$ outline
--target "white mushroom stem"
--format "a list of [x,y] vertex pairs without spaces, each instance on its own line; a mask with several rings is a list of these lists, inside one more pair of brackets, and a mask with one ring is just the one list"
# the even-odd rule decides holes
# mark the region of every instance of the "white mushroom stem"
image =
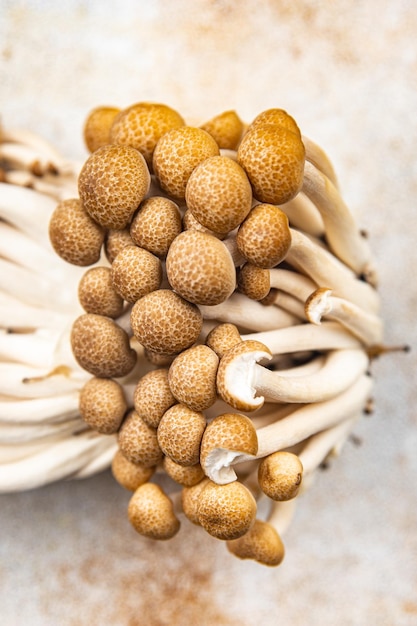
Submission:
[[26,424],[10,425],[0,424],[0,445],[9,445],[24,444],[28,442],[43,441],[47,440],[51,443],[65,437],[73,435],[86,429],[86,424],[79,418],[63,422],[40,424]]
[[[117,441],[113,439],[113,445],[112,445],[100,452],[86,464],[75,473],[70,476],[71,479],[83,479],[96,474],[106,469],[110,466],[115,454],[118,449]],[[180,496],[180,490],[177,495]]]
[[327,177],[310,162],[306,160],[305,164],[302,190],[314,203],[320,212],[324,223],[327,241],[334,254],[357,274],[365,276],[371,284],[376,285],[376,272],[374,260],[371,253],[368,241],[364,238],[359,230],[351,212],[344,202],[337,189]]
[[54,363],[54,354],[56,345],[59,339],[60,333],[57,331],[48,332],[47,336],[45,332],[19,333],[10,333],[0,329],[0,359],[14,361],[35,367],[53,367]]
[[47,225],[56,206],[56,200],[47,195],[38,192],[33,190],[4,183],[0,183],[0,217],[24,232],[47,249],[53,250],[49,240]]
[[76,390],[80,390],[83,385],[90,376],[86,373],[76,372],[65,366],[58,367],[53,370],[40,369],[22,365],[18,363],[9,363],[0,362],[0,394],[16,398],[38,398],[64,394]]
[[257,430],[258,442],[258,451],[256,456],[249,455],[222,448],[215,448],[209,452],[206,460],[207,474],[211,480],[223,484],[236,480],[236,474],[232,466],[239,463],[262,458],[268,455],[295,445],[307,439],[313,435],[351,418],[364,408],[371,395],[373,384],[369,376],[363,375],[349,388],[337,396],[326,401],[304,405],[289,416]]
[[6,160],[11,167],[24,168],[32,172],[37,175],[42,175],[46,173],[55,173],[56,169],[49,159],[45,159],[43,154],[24,144],[10,143],[4,142],[0,142],[0,160]]
[[25,187],[32,189],[52,197],[57,201],[78,197],[77,180],[68,177],[49,175],[39,177],[26,170],[8,170],[3,173],[3,180],[9,184]]
[[339,323],[329,321],[323,323],[319,326],[312,324],[299,324],[295,326],[257,333],[250,333],[241,336],[242,340],[256,340],[266,345],[274,355],[315,350],[329,350],[349,348],[360,348],[362,343],[346,329],[342,327]]
[[218,305],[209,306],[203,305],[199,305],[199,309],[206,320],[217,320],[232,323],[238,326],[255,331],[270,330],[290,326],[299,322],[298,318],[290,313],[281,309],[276,306],[272,307],[264,306],[257,301],[251,300],[242,294],[236,292],[224,302]]
[[319,286],[325,286],[333,289],[336,295],[347,299],[367,310],[376,313],[380,305],[379,295],[371,285],[356,278],[355,274],[332,254],[321,246],[312,241],[309,237],[297,230],[291,228],[291,246],[286,258],[287,262],[299,269]]
[[311,235],[318,238],[323,237],[325,231],[322,218],[319,212],[313,203],[301,191],[291,200],[281,205],[280,208],[284,211],[288,218],[291,226],[298,228]]
[[0,493],[9,493],[25,489],[30,489],[71,476],[107,450],[111,449],[115,450],[115,441],[113,437],[97,435],[89,430],[84,433],[50,444],[49,442],[36,453],[14,462],[0,464]]
[[57,423],[71,419],[79,415],[79,390],[64,394],[30,399],[16,400],[9,400],[0,399],[0,422],[9,424],[50,423]]
[[41,307],[37,307],[26,304],[10,295],[0,292],[0,327],[12,330],[40,328],[62,329],[68,326],[73,317],[62,312],[52,310]]
[[326,355],[325,362],[319,370],[312,373],[291,375],[291,373],[284,375],[278,371],[272,371],[258,363],[262,360],[268,360],[272,357],[266,352],[258,351],[238,355],[226,365],[222,371],[222,377],[229,394],[237,401],[237,407],[242,403],[246,404],[254,409],[262,405],[264,401],[271,402],[285,402],[310,403],[319,402],[332,398],[349,388],[367,369],[369,362],[368,356],[363,350],[357,349],[333,350]]
[[282,309],[295,316],[299,321],[303,320],[307,320],[304,306],[302,302],[298,299],[290,294],[290,293],[279,290],[277,290],[275,294],[270,294],[274,296],[271,301],[268,301],[268,305],[272,304]]
[[318,286],[315,282],[306,276],[297,272],[279,268],[274,268],[269,270],[270,274],[270,285],[271,289],[277,289],[285,292],[300,300],[303,303]]
[[311,139],[304,135],[302,135],[302,139],[306,152],[306,159],[325,175],[337,189],[338,186],[337,177],[332,163],[325,151],[316,143]]
[[320,324],[322,317],[337,321],[352,332],[356,336],[367,346],[380,345],[383,339],[383,323],[381,318],[374,314],[366,312],[358,306],[345,299],[334,296],[332,296],[332,289],[320,288],[313,292],[306,301],[305,308],[306,314],[309,321],[315,324]]
[[267,519],[268,523],[273,526],[280,536],[283,536],[290,526],[294,516],[298,499],[294,497],[293,499],[279,502],[271,500],[271,504]]

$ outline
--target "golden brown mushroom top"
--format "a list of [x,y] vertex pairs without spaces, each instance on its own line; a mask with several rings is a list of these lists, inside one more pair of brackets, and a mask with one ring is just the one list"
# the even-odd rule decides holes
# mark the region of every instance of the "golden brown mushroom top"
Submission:
[[233,110],[228,110],[212,118],[200,126],[204,130],[208,132],[215,140],[221,149],[236,150],[238,146],[244,129],[244,125],[237,113]]
[[85,121],[83,132],[84,139],[86,147],[91,153],[103,146],[110,143],[110,129],[116,117],[120,112],[119,107],[107,106],[99,106],[90,111]]

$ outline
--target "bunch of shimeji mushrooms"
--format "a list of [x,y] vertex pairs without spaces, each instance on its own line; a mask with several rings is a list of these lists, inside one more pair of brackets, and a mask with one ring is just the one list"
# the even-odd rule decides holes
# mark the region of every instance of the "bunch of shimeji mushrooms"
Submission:
[[269,565],[279,565],[284,555],[281,535],[290,521],[296,499],[326,459],[339,451],[362,414],[370,409],[373,384],[369,369],[371,359],[383,350],[375,267],[369,245],[340,194],[332,165],[320,147],[302,134],[293,118],[281,109],[268,109],[245,126],[234,111],[224,112],[199,127],[186,124],[179,113],[164,104],[138,103],[125,109],[98,107],[87,116],[83,135],[90,155],[81,167],[67,161],[40,137],[21,131],[2,131],[0,147],[1,176],[0,191],[0,373],[0,491],[30,488],[59,478],[87,476],[111,464],[115,479],[132,493],[127,517],[140,535],[165,540],[179,532],[181,513],[215,537],[226,541],[230,553]]

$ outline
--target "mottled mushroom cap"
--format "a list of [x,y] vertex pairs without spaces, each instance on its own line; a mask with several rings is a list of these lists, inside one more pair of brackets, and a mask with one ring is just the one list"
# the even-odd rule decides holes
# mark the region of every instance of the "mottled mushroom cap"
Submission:
[[238,328],[234,324],[228,323],[221,323],[214,327],[207,336],[206,343],[220,358],[231,348],[242,341]]
[[220,485],[210,481],[201,492],[198,499],[198,508],[197,512],[200,525],[211,535],[219,539],[226,540],[235,539],[244,535],[251,527],[255,520],[257,509],[256,501],[250,491],[241,483],[237,481],[224,485]]
[[250,263],[245,263],[240,269],[238,273],[238,289],[249,298],[257,301],[264,300],[268,295],[270,291],[270,274],[269,270],[258,267]]
[[206,425],[206,421],[204,415],[200,412],[195,411],[182,404],[176,404],[166,411],[159,424],[157,431],[158,444],[165,455],[169,457],[177,463],[184,466],[190,466],[198,463],[200,456],[200,445]]
[[268,566],[276,566],[280,564],[284,558],[285,552],[284,546],[279,535],[272,525],[257,518],[253,525],[246,534],[239,538],[227,541],[227,547],[230,552],[241,559],[251,559]]
[[287,113],[284,109],[276,108],[271,108],[259,113],[251,123],[248,130],[250,130],[256,126],[267,124],[283,127],[299,136],[301,139],[301,132],[294,118]]
[[138,533],[152,539],[165,540],[172,538],[178,531],[180,527],[180,523],[175,515],[172,502],[159,486],[149,482],[142,485],[136,490],[131,499],[128,506],[128,517],[130,522]]
[[152,165],[152,158],[155,147],[160,137],[169,131],[184,125],[184,121],[180,114],[169,106],[159,103],[141,102],[132,105],[122,111],[114,120],[110,133],[110,143],[128,145],[138,150],[144,157],[149,167]]
[[194,485],[185,487],[181,490],[181,503],[184,514],[193,524],[200,525],[198,517],[198,503],[200,495],[205,487],[209,484],[210,480],[208,478],[204,478]]
[[141,204],[131,223],[130,232],[133,241],[139,246],[147,250],[153,254],[161,258],[166,257],[170,246],[175,237],[181,233],[182,227],[181,216],[178,205],[170,199],[160,196],[154,196],[144,200]]
[[237,246],[239,251],[246,260],[255,266],[266,269],[274,267],[284,260],[291,246],[291,235],[288,218],[284,212],[276,206],[269,204],[258,204],[251,211],[239,228],[236,237]]
[[248,178],[245,172],[239,164],[231,158],[223,156],[214,156],[204,161],[194,169],[188,181],[185,195],[187,206],[201,225],[215,232],[226,233],[235,229],[246,217],[251,210],[252,202],[252,189]]
[[234,291],[236,284],[236,274],[233,260],[226,246],[213,235],[195,230],[188,230],[182,232],[171,244],[166,261],[166,272],[171,287],[184,298],[192,303],[211,306],[225,301]]
[[135,410],[131,410],[125,419],[119,431],[118,439],[119,447],[125,457],[133,463],[137,463],[150,468],[156,466],[162,459],[163,455],[158,443],[156,430],[147,425]]
[[172,406],[178,402],[171,391],[168,380],[168,369],[163,368],[150,371],[141,377],[135,389],[133,399],[135,410],[150,427],[157,428],[164,413]]
[[158,289],[159,289],[162,279],[162,268],[160,260],[154,255],[148,251],[135,245],[131,245],[123,248],[117,255],[113,262],[111,270],[112,280],[113,287],[120,296],[128,302],[133,303],[147,294]]
[[153,157],[153,168],[162,189],[175,199],[184,199],[187,182],[193,170],[205,159],[219,154],[219,148],[216,142],[210,134],[201,129],[189,126],[183,126],[165,133],[156,145]]
[[112,280],[111,271],[110,267],[100,266],[89,269],[80,280],[78,287],[78,296],[81,305],[86,312],[113,318],[117,318],[122,314],[124,305],[123,299],[114,288]]
[[243,138],[238,149],[238,162],[246,172],[252,185],[254,197],[262,202],[274,204],[283,204],[295,197],[302,187],[304,171],[305,149],[299,134],[287,129],[281,125],[267,124],[257,124],[250,128]]
[[115,454],[112,461],[111,468],[113,476],[118,483],[126,489],[130,491],[135,491],[141,485],[149,481],[155,471],[155,467],[149,468],[139,464],[134,463],[127,459],[119,449]]
[[182,352],[175,358],[170,366],[168,376],[169,385],[172,393],[179,402],[184,404],[196,411],[202,411],[213,405],[217,398],[216,381],[216,377],[219,358],[213,350],[205,345],[196,345]]
[[213,137],[220,148],[230,150],[236,150],[239,144],[244,128],[243,122],[234,110],[229,110],[215,116],[200,126],[204,130],[208,132]]
[[115,145],[110,144],[100,148],[90,156],[84,164],[78,179],[78,186],[79,196],[84,208],[91,217],[105,228],[114,229],[121,229],[125,228],[148,191],[150,184],[150,174],[144,158],[140,152],[129,146]]
[[83,132],[84,141],[86,146],[90,153],[94,152],[101,147],[107,144],[111,143],[110,138],[110,129],[116,117],[120,113],[120,109],[116,107],[103,106],[99,106],[90,111],[85,121]]
[[59,203],[52,214],[49,225],[49,238],[56,253],[67,262],[79,266],[90,266],[99,260],[105,235],[104,229],[94,221],[83,207],[79,199],[66,199]]
[[205,475],[199,463],[191,466],[184,466],[177,463],[166,455],[163,460],[163,468],[170,478],[179,484],[186,487],[190,487],[195,485],[203,479]]
[[201,331],[202,325],[202,315],[197,307],[184,299],[179,295],[170,290],[160,289],[144,296],[134,304],[131,313],[131,327],[136,338],[145,348],[153,352],[168,355],[177,354],[195,343]]
[[298,493],[302,481],[303,471],[303,467],[301,462],[297,455],[286,451],[278,451],[264,458],[260,463],[258,469],[258,482],[263,492],[273,500],[278,501],[285,501],[294,498]]
[[89,424],[92,428],[103,434],[109,434],[117,432],[128,408],[123,388],[117,381],[110,379],[98,378],[94,377],[88,381],[80,391],[79,402],[79,408],[81,416],[85,422]]
[[127,375],[136,364],[137,354],[130,346],[128,334],[110,318],[93,314],[84,314],[77,318],[72,326],[71,337],[71,346],[75,357],[80,366],[96,377],[105,378],[117,378]]
[[112,229],[108,230],[105,237],[104,248],[105,253],[106,257],[110,264],[112,264],[118,253],[125,247],[129,245],[133,245],[135,243],[132,239],[130,235],[130,230],[128,226],[124,229],[118,230]]

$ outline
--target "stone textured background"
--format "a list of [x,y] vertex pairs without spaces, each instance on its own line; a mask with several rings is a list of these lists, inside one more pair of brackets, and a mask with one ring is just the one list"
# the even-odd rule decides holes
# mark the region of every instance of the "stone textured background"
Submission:
[[83,482],[55,484],[35,491],[0,497],[0,619],[6,626],[37,625],[186,626],[274,625],[407,626],[417,623],[417,436],[416,287],[417,105],[417,9],[414,0],[325,1],[261,0],[153,0],[136,2],[0,0],[0,115],[5,125],[39,131],[70,157],[85,159],[81,130],[87,111],[99,104],[127,105],[140,100],[162,101],[176,108],[191,122],[201,122],[232,107],[248,122],[263,109],[278,105],[294,116],[303,132],[325,148],[335,164],[345,198],[364,229],[368,229],[380,269],[387,344],[407,342],[414,348],[409,355],[393,354],[374,363],[376,412],[355,428],[362,445],[347,444],[342,455],[301,500],[292,526],[285,537],[287,556],[281,568],[271,569],[230,556],[221,542],[214,542],[186,522],[174,541],[155,544],[136,535],[125,518],[128,495],[106,473]]

